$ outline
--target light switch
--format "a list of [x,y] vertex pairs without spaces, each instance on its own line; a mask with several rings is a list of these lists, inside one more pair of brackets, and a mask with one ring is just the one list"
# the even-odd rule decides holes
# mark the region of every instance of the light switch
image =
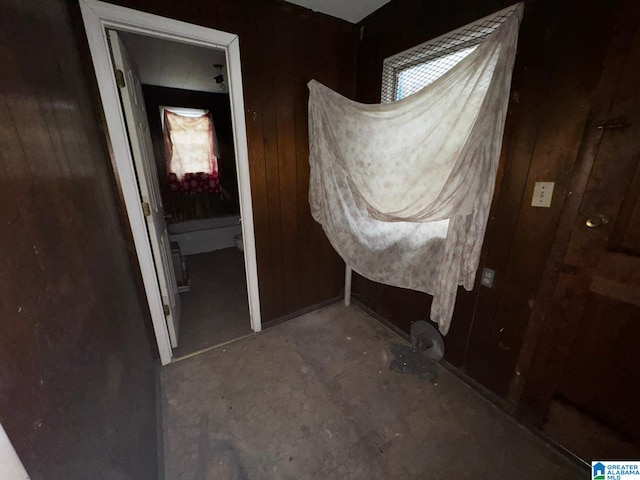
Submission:
[[532,201],[531,205],[535,207],[539,207],[548,208],[551,206],[552,196],[554,188],[554,182],[536,182],[534,188]]

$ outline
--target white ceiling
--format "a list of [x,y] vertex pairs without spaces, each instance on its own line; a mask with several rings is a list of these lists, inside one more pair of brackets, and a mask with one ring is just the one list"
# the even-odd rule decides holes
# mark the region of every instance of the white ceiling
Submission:
[[[152,85],[198,91],[223,92],[213,79],[218,73],[213,64],[223,64],[222,70],[225,80],[227,79],[225,56],[222,50],[211,49],[130,33],[120,32],[121,37],[137,66],[142,84]],[[285,0],[291,3],[354,23],[358,22],[391,0]]]
[[141,82],[145,84],[190,90],[223,93],[228,91],[222,91],[213,79],[218,73],[213,64],[223,64],[222,73],[225,79],[225,85],[227,78],[224,51],[195,46],[183,43],[123,32],[119,33],[137,67]]
[[322,13],[345,20],[352,23],[357,23],[390,1],[391,0],[285,0],[291,3],[305,7],[314,11]]

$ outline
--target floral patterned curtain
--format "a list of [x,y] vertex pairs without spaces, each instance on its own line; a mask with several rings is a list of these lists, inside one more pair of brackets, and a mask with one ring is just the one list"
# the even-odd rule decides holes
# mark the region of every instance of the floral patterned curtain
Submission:
[[471,53],[444,74],[415,94],[390,104],[366,105],[348,99],[313,80],[309,84],[310,191],[309,198],[312,216],[320,223],[334,248],[354,271],[373,281],[432,294],[431,319],[438,324],[442,335],[448,333],[459,285],[470,291],[474,285],[497,174],[519,28],[523,7],[520,3],[498,28]]

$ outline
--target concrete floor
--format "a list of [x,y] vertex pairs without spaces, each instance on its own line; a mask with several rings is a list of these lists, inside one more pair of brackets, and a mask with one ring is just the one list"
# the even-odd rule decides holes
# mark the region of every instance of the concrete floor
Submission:
[[281,324],[264,332],[162,368],[163,431],[166,474],[167,480],[242,479],[464,479],[468,478],[531,479],[586,479],[587,471],[580,471],[522,428],[450,372],[436,365],[430,375],[415,376],[390,369],[394,350],[405,343],[362,311],[337,304]]
[[173,350],[174,357],[179,358],[221,343],[247,335],[251,333],[243,252],[234,247],[186,257],[190,279],[191,289],[180,294],[182,308],[178,342],[178,347]]

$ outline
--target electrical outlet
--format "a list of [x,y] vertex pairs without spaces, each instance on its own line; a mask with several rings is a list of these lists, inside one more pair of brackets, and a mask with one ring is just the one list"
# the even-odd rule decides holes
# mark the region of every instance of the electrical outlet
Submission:
[[488,288],[492,288],[493,286],[495,275],[495,271],[491,269],[487,268],[483,268],[482,272],[481,281],[481,285],[484,286]]
[[533,194],[532,201],[531,205],[535,207],[549,208],[551,204],[554,187],[554,182],[536,182],[534,188]]

